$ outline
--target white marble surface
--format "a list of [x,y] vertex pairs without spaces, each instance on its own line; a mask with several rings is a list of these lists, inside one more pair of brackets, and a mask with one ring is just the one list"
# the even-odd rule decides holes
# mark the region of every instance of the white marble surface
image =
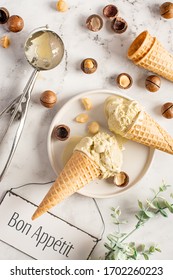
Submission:
[[[12,14],[17,14],[23,17],[25,24],[24,30],[17,34],[9,33],[5,26],[0,26],[0,36],[7,35],[11,38],[11,46],[7,49],[0,48],[0,63],[1,67],[0,82],[0,109],[4,108],[8,102],[21,93],[32,71],[31,67],[26,61],[23,50],[23,45],[30,31],[36,28],[47,24],[63,38],[66,51],[64,59],[60,66],[52,70],[40,73],[32,94],[29,110],[23,133],[13,159],[7,173],[0,185],[0,198],[4,195],[5,191],[16,186],[31,182],[47,182],[55,179],[55,175],[51,167],[48,159],[46,143],[48,130],[53,117],[63,104],[73,96],[84,91],[98,89],[111,89],[124,94],[123,90],[118,89],[114,81],[114,77],[121,72],[127,72],[132,75],[134,82],[133,86],[124,93],[142,103],[150,114],[173,136],[172,126],[173,120],[164,119],[159,112],[162,104],[173,100],[172,94],[173,86],[171,82],[163,79],[161,89],[156,93],[150,93],[145,90],[144,82],[148,72],[133,65],[126,57],[128,47],[137,34],[146,29],[160,40],[169,51],[173,51],[173,20],[165,21],[159,14],[159,5],[164,2],[160,0],[146,1],[124,0],[120,1],[80,0],[74,0],[68,1],[69,9],[66,13],[58,13],[55,9],[55,1],[42,0],[8,1],[2,0],[0,5],[6,7]],[[110,207],[119,205],[125,218],[129,219],[127,231],[135,224],[134,213],[137,209],[137,199],[144,200],[152,195],[150,188],[157,188],[163,179],[169,184],[173,184],[173,178],[172,171],[173,159],[171,155],[156,151],[153,163],[146,176],[132,189],[126,193],[114,198],[97,200],[105,221],[106,227],[103,242],[99,243],[93,255],[94,260],[104,255],[105,249],[103,245],[107,234],[115,230],[110,215]],[[159,217],[151,221],[130,238],[138,243],[144,242],[150,244],[154,241],[163,251],[152,256],[153,259],[173,259],[173,239],[172,234],[173,230],[172,215],[166,219]],[[92,33],[85,28],[85,18],[94,13],[102,14],[103,7],[110,3],[116,4],[120,11],[121,16],[125,18],[128,23],[128,30],[121,35],[116,35],[111,32],[108,24],[105,19],[103,29],[97,33]],[[39,102],[40,93],[46,89],[50,89],[56,92],[58,96],[58,103],[53,109],[49,110],[41,106]],[[97,72],[92,75],[84,75],[80,69],[80,62],[87,57],[94,57],[98,62],[99,66]],[[88,215],[88,208],[92,202],[89,198],[84,198],[77,194],[68,200],[70,205],[66,205],[68,216],[75,214],[69,210],[68,206],[83,202],[84,208],[79,220],[83,221],[83,217]],[[0,242],[0,259],[28,259],[27,256]],[[0,152],[1,162],[1,168],[8,153],[7,149],[1,148]],[[95,228],[95,222],[91,220],[90,227]]]

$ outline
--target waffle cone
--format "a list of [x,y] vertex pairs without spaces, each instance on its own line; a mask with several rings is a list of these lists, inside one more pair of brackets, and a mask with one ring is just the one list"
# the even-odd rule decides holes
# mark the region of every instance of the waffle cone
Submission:
[[[130,59],[137,65],[155,73],[171,81],[173,81],[173,55],[168,52],[156,38],[149,36],[147,31],[145,31],[138,36],[131,45],[128,51],[128,58]],[[149,43],[148,47],[147,48],[148,41]],[[153,39],[155,41],[152,41],[152,37]],[[146,34],[144,33],[147,32]]]
[[152,47],[146,55],[136,63],[138,65],[161,76],[171,81],[173,81],[173,55],[171,54],[166,50],[165,49],[157,39],[155,39],[155,41]]
[[40,216],[51,208],[65,199],[86,185],[90,182],[99,177],[100,173],[99,167],[87,156],[83,152],[75,151],[63,169],[50,189],[47,194],[42,201],[33,215],[31,220],[33,220]]
[[145,112],[141,111],[138,116],[136,120],[127,132],[125,133],[124,137],[134,141],[145,145],[168,153],[173,154],[173,139],[156,121],[149,115]]
[[136,62],[145,56],[151,48],[154,42],[154,37],[151,36],[148,31],[145,31],[138,35],[138,36],[133,42],[129,48],[128,51],[128,58],[131,59],[134,63]]

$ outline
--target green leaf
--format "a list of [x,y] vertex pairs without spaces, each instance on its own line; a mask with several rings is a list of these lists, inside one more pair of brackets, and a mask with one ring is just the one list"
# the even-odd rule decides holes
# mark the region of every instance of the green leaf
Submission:
[[163,185],[159,187],[159,191],[162,192],[166,191],[167,189],[168,188],[172,186],[170,185],[163,184]]
[[152,218],[154,216],[153,212],[145,210],[145,211],[142,212],[149,218]]
[[155,248],[156,251],[161,252],[161,249],[159,248]]
[[147,202],[147,206],[151,208],[152,209],[157,209],[157,208],[154,204],[154,203],[147,199],[146,202]]
[[135,216],[140,222],[141,218],[140,216],[136,214]]
[[149,260],[149,256],[145,253],[142,254],[145,260]]
[[143,209],[143,205],[141,201],[138,200],[138,205],[140,209]]
[[149,253],[154,253],[155,251],[155,247],[154,246],[150,246],[149,249]]
[[169,202],[165,200],[165,205],[170,212],[173,213],[173,207]]
[[172,194],[171,192],[170,197],[173,198],[173,193]]
[[164,208],[165,204],[164,206],[163,200],[162,202],[158,201],[160,202],[156,201],[156,206],[159,211],[160,211],[160,209]]
[[162,216],[164,217],[168,217],[168,215],[165,210],[161,209],[159,211]]

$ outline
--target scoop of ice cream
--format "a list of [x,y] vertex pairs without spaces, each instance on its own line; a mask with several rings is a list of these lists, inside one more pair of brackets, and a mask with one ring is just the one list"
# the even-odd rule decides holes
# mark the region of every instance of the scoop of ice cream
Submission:
[[132,100],[119,96],[113,96],[108,98],[107,98],[105,102],[105,112],[108,122],[109,129],[117,134],[119,134],[122,136],[126,133],[133,123],[141,110],[142,110],[142,106],[136,101]]
[[75,149],[84,153],[96,163],[100,168],[101,174],[101,178],[107,178],[113,176],[118,172],[120,172],[123,160],[122,154],[122,150],[119,145],[117,141],[115,136],[112,136],[104,132],[100,132],[95,135],[91,137],[85,137],[76,145]]

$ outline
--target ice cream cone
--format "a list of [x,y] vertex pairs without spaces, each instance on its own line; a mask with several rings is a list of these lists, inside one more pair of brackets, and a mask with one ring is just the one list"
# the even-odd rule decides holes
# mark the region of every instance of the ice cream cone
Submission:
[[[148,50],[146,46],[146,48],[141,48],[149,43],[146,42],[148,42],[146,38],[148,34],[144,37],[141,33],[134,41],[131,45],[128,51],[128,56],[135,64],[155,73],[171,81],[173,81],[173,55],[168,52],[161,44],[157,39],[158,38],[154,38],[154,43],[150,37],[150,43],[148,46]],[[133,52],[135,53],[136,51],[136,55],[132,56]],[[145,38],[143,42],[141,38]]]
[[33,220],[40,216],[54,206],[86,185],[90,182],[99,177],[100,173],[99,167],[95,164],[96,163],[83,153],[78,151],[75,151],[67,163],[62,171],[59,175],[47,194],[42,201],[33,215],[31,220]]
[[154,42],[154,37],[151,36],[148,31],[144,31],[134,40],[130,47],[128,51],[128,58],[132,60],[134,63],[144,57],[145,54],[148,53],[148,52],[152,46]]
[[137,142],[145,145],[168,153],[173,154],[173,139],[156,121],[149,115],[144,111],[142,111],[138,114],[137,118],[133,124],[124,135],[124,137]]

